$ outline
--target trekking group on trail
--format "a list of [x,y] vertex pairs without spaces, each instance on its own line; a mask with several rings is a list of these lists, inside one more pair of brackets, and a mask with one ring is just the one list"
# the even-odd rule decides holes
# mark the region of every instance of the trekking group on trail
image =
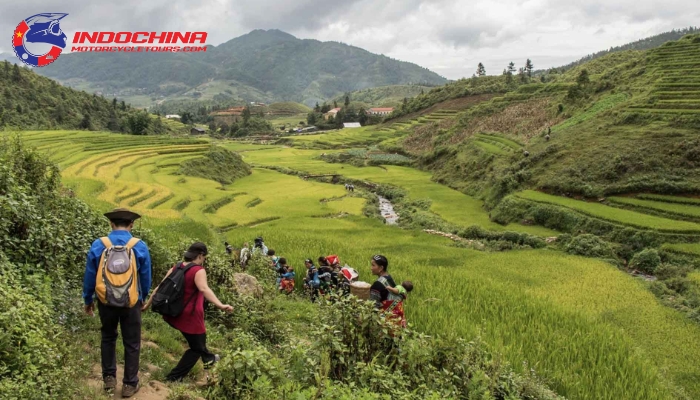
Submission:
[[[88,251],[83,286],[83,296],[86,314],[94,316],[96,296],[101,328],[101,364],[104,389],[110,391],[117,387],[116,341],[121,328],[124,353],[124,371],[122,383],[122,397],[130,397],[139,391],[139,368],[141,341],[141,313],[149,308],[163,316],[164,321],[182,334],[190,347],[165,379],[173,382],[180,381],[187,376],[201,357],[205,370],[210,368],[221,358],[207,349],[204,316],[204,300],[208,301],[222,311],[233,312],[233,307],[220,301],[208,285],[205,264],[209,251],[204,243],[193,243],[184,254],[183,259],[172,266],[158,286],[151,292],[151,258],[147,244],[131,235],[134,223],[141,215],[125,209],[116,209],[103,215],[109,220],[112,231],[107,236],[95,240]],[[397,286],[387,271],[388,261],[383,255],[375,255],[371,261],[371,272],[379,278],[371,285],[369,297],[384,316],[396,322],[399,326],[406,327],[403,303],[413,286],[409,280]],[[335,290],[344,295],[349,294],[351,285],[358,276],[355,270],[346,265],[341,268],[337,254],[318,258],[319,268],[309,259],[305,260],[306,271],[304,286],[312,301]],[[277,289],[290,295],[294,290],[296,273],[286,258],[277,256],[274,251],[266,246],[262,237],[257,237],[251,251],[247,243],[236,253],[243,269],[256,254],[270,257],[270,265],[277,273]],[[226,241],[225,246],[227,255],[233,255],[235,249]]]

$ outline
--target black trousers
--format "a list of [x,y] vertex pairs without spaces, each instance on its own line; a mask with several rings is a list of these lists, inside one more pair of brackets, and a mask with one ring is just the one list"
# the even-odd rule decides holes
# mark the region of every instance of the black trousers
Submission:
[[124,347],[124,356],[125,362],[123,384],[137,385],[139,381],[138,375],[139,367],[141,336],[141,309],[142,305],[140,301],[132,308],[121,308],[106,306],[97,301],[101,325],[101,361],[103,378],[109,376],[116,377],[117,373],[116,356],[116,343],[118,336],[117,326],[121,326],[122,339]]
[[181,332],[188,343],[189,348],[183,355],[176,367],[170,372],[166,378],[169,381],[179,381],[186,377],[201,357],[206,369],[213,364],[215,357],[206,347],[206,333],[202,334],[190,334]]

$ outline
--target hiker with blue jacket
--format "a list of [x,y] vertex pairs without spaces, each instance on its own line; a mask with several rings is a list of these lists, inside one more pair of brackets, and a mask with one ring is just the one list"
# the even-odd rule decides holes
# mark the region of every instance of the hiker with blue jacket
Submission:
[[151,260],[148,247],[143,241],[133,237],[131,233],[134,221],[141,216],[126,209],[116,209],[103,215],[109,220],[112,230],[107,236],[94,241],[88,253],[83,285],[83,296],[86,314],[94,316],[95,303],[94,296],[98,299],[97,306],[101,323],[101,365],[105,390],[114,390],[116,386],[117,367],[116,362],[116,342],[118,335],[117,327],[121,327],[122,338],[124,349],[124,374],[122,392],[122,397],[132,397],[139,389],[139,369],[141,334],[141,307],[151,288]]

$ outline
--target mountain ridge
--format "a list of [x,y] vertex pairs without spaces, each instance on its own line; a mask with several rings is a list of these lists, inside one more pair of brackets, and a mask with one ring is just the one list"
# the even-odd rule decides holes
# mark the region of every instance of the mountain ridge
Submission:
[[[129,88],[145,89],[143,94],[155,98],[185,95],[194,88],[210,82],[224,82],[231,87],[230,92],[241,90],[262,92],[239,96],[241,101],[296,101],[311,105],[318,101],[329,99],[346,92],[384,85],[425,83],[433,85],[447,83],[447,79],[421,66],[375,54],[363,49],[338,42],[324,42],[313,39],[299,39],[280,30],[255,30],[216,46],[207,47],[206,53],[75,53],[64,55],[50,66],[40,69],[39,74],[64,82],[79,79],[79,84],[87,84],[90,88],[119,95],[120,91]],[[223,89],[218,94],[237,97]]]

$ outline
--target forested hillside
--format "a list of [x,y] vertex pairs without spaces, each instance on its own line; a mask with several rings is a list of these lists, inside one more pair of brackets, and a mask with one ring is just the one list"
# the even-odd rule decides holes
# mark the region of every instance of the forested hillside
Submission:
[[135,109],[123,101],[119,102],[115,99],[109,100],[97,95],[71,89],[62,86],[55,81],[36,74],[34,71],[6,61],[0,64],[0,89],[2,96],[0,103],[0,128],[11,129],[71,129],[104,130],[137,134],[159,134],[178,131],[184,129],[184,125],[170,121],[165,122],[158,118]]
[[446,79],[420,66],[374,54],[359,48],[336,42],[323,42],[315,40],[302,40],[278,30],[256,30],[217,46],[209,46],[206,52],[194,53],[80,53],[64,55],[50,66],[41,69],[40,73],[64,81],[76,79],[93,88],[99,88],[106,93],[127,93],[131,89],[138,89],[137,94],[157,97],[162,95],[176,98],[181,95],[202,96],[201,90],[190,90],[205,84],[217,83],[217,92],[222,96],[247,101],[268,101],[268,94],[276,100],[302,102],[309,106],[346,92],[377,86],[415,83],[442,84]]

